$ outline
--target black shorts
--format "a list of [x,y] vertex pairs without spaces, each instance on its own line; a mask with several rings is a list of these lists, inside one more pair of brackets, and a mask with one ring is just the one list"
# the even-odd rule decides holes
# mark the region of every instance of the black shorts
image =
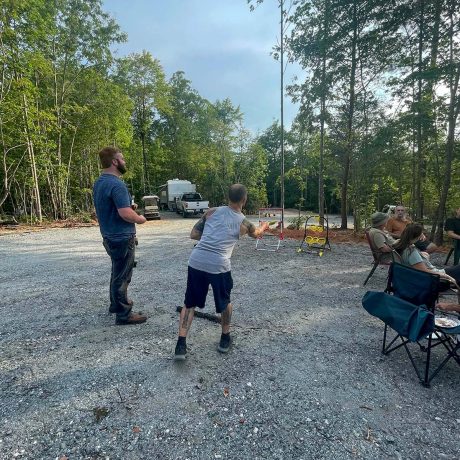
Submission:
[[232,275],[230,271],[225,273],[213,274],[195,269],[189,266],[188,271],[187,286],[184,303],[187,309],[192,307],[204,308],[210,284],[213,290],[216,312],[220,313],[224,311],[230,302],[230,296],[233,285]]
[[427,239],[423,240],[425,241],[418,240],[415,244],[415,247],[421,251],[426,251],[426,250],[431,243],[431,241]]

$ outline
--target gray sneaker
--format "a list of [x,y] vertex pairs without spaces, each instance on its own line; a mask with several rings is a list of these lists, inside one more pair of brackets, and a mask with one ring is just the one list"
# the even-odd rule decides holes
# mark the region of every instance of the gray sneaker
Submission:
[[221,337],[220,342],[218,347],[218,351],[222,353],[226,353],[228,352],[230,348],[232,343],[232,339],[230,335],[221,335]]

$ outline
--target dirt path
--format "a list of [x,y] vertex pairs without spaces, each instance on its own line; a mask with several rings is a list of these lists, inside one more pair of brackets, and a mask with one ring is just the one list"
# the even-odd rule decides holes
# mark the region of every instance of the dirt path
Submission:
[[[58,229],[0,236],[0,277],[3,290],[0,311],[0,459],[65,459],[225,459],[460,458],[458,435],[460,428],[458,393],[460,373],[453,363],[436,379],[431,390],[419,385],[402,351],[384,359],[380,353],[381,323],[368,315],[361,307],[362,283],[370,268],[370,256],[365,245],[333,245],[332,252],[319,257],[295,253],[297,242],[288,239],[280,253],[254,251],[255,241],[243,238],[235,249],[233,258],[235,346],[225,357],[215,351],[220,334],[218,325],[196,318],[189,341],[190,351],[187,361],[180,366],[171,360],[178,326],[175,308],[183,300],[187,259],[194,243],[187,237],[194,220],[169,215],[168,219],[139,226],[138,264],[130,290],[135,306],[149,315],[149,321],[142,326],[119,327],[107,312],[109,260],[102,247],[98,228]],[[385,271],[378,269],[367,288],[381,290],[385,282]],[[212,313],[212,302],[205,310]]]

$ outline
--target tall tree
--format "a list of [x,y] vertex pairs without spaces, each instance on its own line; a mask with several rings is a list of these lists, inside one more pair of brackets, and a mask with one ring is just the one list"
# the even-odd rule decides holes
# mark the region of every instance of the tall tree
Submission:
[[81,107],[75,104],[75,87],[80,78],[84,78],[85,73],[94,69],[106,74],[112,60],[110,46],[114,43],[124,41],[126,38],[112,18],[102,10],[102,0],[58,0],[54,2],[46,2],[47,7],[54,18],[53,27],[50,28],[44,48],[45,57],[49,63],[48,69],[35,77],[36,84],[43,89],[38,108],[45,110],[50,109],[54,118],[49,135],[56,146],[48,151],[48,165],[47,176],[50,189],[50,197],[53,204],[55,218],[64,218],[67,214],[67,189],[69,165],[76,134],[75,126],[69,125],[69,119],[77,112],[81,113]]
[[148,172],[147,143],[149,142],[148,135],[151,131],[152,124],[159,111],[166,112],[169,110],[169,89],[160,62],[152,57],[150,53],[144,50],[141,54],[132,54],[125,58],[119,60],[116,80],[122,84],[133,102],[133,112],[132,117],[135,134],[141,143],[142,167],[142,189],[145,194],[151,187]]
[[0,94],[0,133],[2,145],[2,186],[1,205],[8,198],[15,175],[24,156],[12,158],[12,153],[16,153],[21,146],[25,146],[31,178],[29,182],[33,198],[30,207],[30,214],[35,213],[40,222],[42,218],[42,208],[34,142],[35,138],[33,116],[35,112],[33,105],[35,97],[33,86],[28,78],[32,71],[32,65],[41,55],[41,42],[46,36],[46,32],[52,23],[43,1],[19,0],[15,2],[2,2],[0,6],[0,63],[1,67]]
[[444,178],[440,200],[436,212],[434,224],[432,228],[432,237],[436,235],[436,242],[439,244],[442,240],[442,222],[450,189],[452,177],[452,166],[456,145],[455,132],[460,111],[460,93],[459,89],[460,73],[460,53],[458,47],[458,43],[460,32],[457,2],[454,0],[447,1],[447,10],[445,13],[447,30],[445,44],[445,50],[442,63],[443,81],[449,92],[447,112],[447,136],[445,145]]

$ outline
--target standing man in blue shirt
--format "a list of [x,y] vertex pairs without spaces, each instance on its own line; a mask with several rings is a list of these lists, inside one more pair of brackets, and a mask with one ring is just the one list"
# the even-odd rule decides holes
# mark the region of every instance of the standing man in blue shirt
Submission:
[[105,147],[99,153],[100,161],[103,169],[102,173],[93,186],[93,198],[103,240],[103,245],[111,259],[112,265],[110,284],[110,313],[116,313],[116,324],[121,325],[145,323],[147,317],[141,314],[131,313],[132,301],[128,300],[127,289],[131,280],[135,257],[135,239],[136,231],[135,224],[142,224],[146,222],[145,217],[137,214],[134,210],[136,206],[131,204],[131,197],[125,184],[120,178],[126,171],[126,164],[122,153],[119,149],[112,147]]

